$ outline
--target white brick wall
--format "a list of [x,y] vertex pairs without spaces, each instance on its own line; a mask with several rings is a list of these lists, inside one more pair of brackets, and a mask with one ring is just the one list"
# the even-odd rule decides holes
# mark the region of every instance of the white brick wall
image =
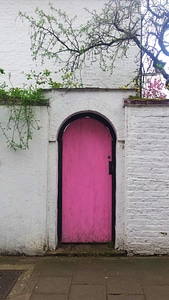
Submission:
[[126,122],[126,223],[125,227],[126,233],[126,249],[135,253],[158,254],[164,254],[169,253],[169,106],[145,106],[142,102],[142,106],[129,106],[125,108]]
[[[45,108],[41,110],[38,115],[43,127],[40,132],[36,132],[31,142],[30,149],[26,151],[14,151],[6,148],[5,140],[0,130],[0,201],[1,205],[0,216],[0,252],[5,252],[36,253],[43,252],[43,248],[46,244],[53,250],[57,244],[57,173],[58,168],[57,163],[58,154],[56,136],[62,123],[73,114],[83,111],[92,111],[103,115],[113,126],[117,135],[117,187],[116,224],[116,246],[122,249],[124,244],[124,185],[124,110],[122,102],[123,97],[127,97],[133,91],[115,90],[97,90],[92,92],[88,90],[74,91],[67,92],[62,91],[49,92],[51,102],[50,113],[48,114]],[[5,69],[6,73],[11,73],[13,85],[20,87],[25,81],[25,75],[21,72],[28,73],[32,70],[38,72],[47,68],[53,71],[57,71],[57,66],[53,65],[53,62],[47,62],[42,67],[39,61],[36,62],[32,61],[30,46],[30,29],[26,21],[23,22],[18,16],[19,11],[25,12],[29,15],[33,15],[34,11],[37,6],[48,12],[48,1],[44,0],[0,0],[0,7],[1,14],[0,21],[0,68]],[[135,76],[138,67],[135,63],[135,55],[138,49],[132,46],[126,59],[117,61],[114,73],[110,76],[108,73],[101,71],[99,67],[95,65],[87,67],[83,74],[83,80],[84,86],[90,87],[109,88],[118,88],[127,83]],[[106,0],[52,0],[53,5],[65,11],[71,16],[78,15],[77,24],[85,23],[88,17],[83,8],[96,9],[100,11]],[[4,107],[0,106],[0,122],[7,119]],[[6,79],[9,85],[8,77],[0,76],[0,82]],[[50,120],[50,128],[47,127]]]
[[[122,98],[128,95],[130,91],[91,91],[87,90],[67,92],[63,91],[48,92],[51,102],[49,115],[44,107],[38,114],[44,128],[35,134],[29,150],[24,152],[20,151],[15,152],[10,149],[6,149],[5,141],[1,131],[0,134],[0,199],[1,203],[0,218],[0,252],[7,251],[17,251],[27,253],[39,253],[47,243],[52,250],[57,244],[57,158],[58,158],[56,137],[63,122],[72,115],[84,111],[92,111],[102,115],[112,124],[117,135],[117,154],[116,225],[116,247],[140,254],[169,254],[169,106],[156,105],[148,106],[125,106],[125,123],[124,119],[124,110],[122,104]],[[41,7],[46,10],[48,1],[44,0],[35,1],[31,0],[0,0],[0,7],[1,14],[0,23],[0,67],[12,73],[12,80],[14,85],[21,86],[25,79],[22,71],[29,73],[31,69],[38,71],[47,68],[56,70],[56,66],[49,62],[43,66],[32,61],[30,50],[29,27],[17,17],[19,11],[25,11],[31,15],[37,6]],[[130,81],[135,74],[136,66],[134,60],[136,49],[134,48],[130,51],[128,59],[117,62],[117,68],[112,76],[102,72],[99,68],[89,67],[84,74],[84,85],[89,87],[118,88]],[[53,4],[73,15],[78,14],[79,22],[87,20],[82,7],[96,8],[100,10],[105,0],[52,0]],[[0,107],[1,121],[7,117],[4,107]],[[48,121],[50,121],[50,126],[48,129]]]
[[[125,136],[124,109],[122,99],[128,96],[130,92],[126,90],[115,91],[111,90],[86,89],[78,90],[57,90],[45,92],[46,97],[50,99],[50,107],[47,109],[46,107],[36,108],[37,117],[40,121],[42,129],[34,132],[33,138],[30,142],[30,150],[19,150],[15,151],[6,147],[5,139],[0,129],[0,232],[0,253],[13,253],[17,252],[29,254],[35,254],[42,253],[45,246],[49,247],[49,249],[56,249],[58,238],[57,234],[58,214],[58,147],[57,138],[60,129],[64,122],[71,116],[81,112],[92,112],[100,115],[105,118],[113,127],[117,136],[116,155],[116,178],[117,182],[116,187],[116,239],[115,244],[117,248],[123,249],[125,232],[124,222],[125,218],[125,184],[124,177],[125,171],[124,166],[124,142]],[[5,125],[8,119],[8,110],[5,106],[0,106],[0,121]]]
[[[1,206],[0,213],[0,252],[12,253],[17,252],[29,254],[42,253],[45,245],[54,250],[57,245],[57,232],[58,158],[57,136],[62,125],[69,117],[79,112],[89,111],[94,112],[106,118],[112,125],[117,135],[116,160],[116,236],[115,246],[133,253],[144,254],[169,254],[169,105],[157,105],[145,106],[143,101],[142,106],[125,106],[125,112],[121,98],[129,96],[127,91],[86,90],[82,89],[80,93],[76,90],[63,90],[49,91],[46,95],[51,100],[51,105],[48,111],[44,108],[35,108],[43,128],[35,133],[30,144],[30,149],[26,151],[16,151],[6,148],[4,136],[0,130],[0,202]],[[7,119],[7,108],[0,106],[0,120],[5,123]]]
[[[46,107],[42,107],[40,108],[35,108],[37,119],[41,121],[38,125],[42,126],[41,130],[34,132],[32,141],[30,141],[30,146],[29,150],[20,150],[14,151],[13,149],[7,148],[5,139],[0,129],[0,253],[18,253],[37,254],[42,253],[44,248],[48,244],[48,240],[46,232],[47,189],[47,185],[48,135],[48,116]],[[4,127],[8,119],[8,110],[5,106],[0,106],[0,121]]]

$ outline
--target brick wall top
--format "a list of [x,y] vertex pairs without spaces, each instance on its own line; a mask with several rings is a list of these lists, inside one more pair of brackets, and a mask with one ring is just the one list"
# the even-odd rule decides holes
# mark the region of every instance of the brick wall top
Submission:
[[142,107],[147,106],[145,107],[150,106],[169,106],[169,99],[162,99],[164,100],[156,99],[124,99],[124,106],[144,106]]

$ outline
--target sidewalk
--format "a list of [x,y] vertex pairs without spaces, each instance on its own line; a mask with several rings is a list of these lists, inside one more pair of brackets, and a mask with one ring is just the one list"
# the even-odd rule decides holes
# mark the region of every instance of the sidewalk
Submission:
[[23,270],[21,275],[13,288],[7,298],[13,300],[102,300],[169,300],[169,257],[80,257],[70,257],[54,256],[52,257],[46,256],[44,257],[0,257],[0,270]]

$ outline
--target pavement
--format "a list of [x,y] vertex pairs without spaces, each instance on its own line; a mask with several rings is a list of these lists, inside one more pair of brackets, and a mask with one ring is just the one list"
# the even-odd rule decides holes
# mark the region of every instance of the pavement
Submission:
[[59,256],[54,255],[52,256],[37,257],[15,256],[0,256],[0,270],[22,270],[21,275],[6,299],[17,300],[107,300],[169,300],[169,257],[165,256],[157,257],[141,257],[131,256],[133,257],[123,256],[114,257],[94,256]]

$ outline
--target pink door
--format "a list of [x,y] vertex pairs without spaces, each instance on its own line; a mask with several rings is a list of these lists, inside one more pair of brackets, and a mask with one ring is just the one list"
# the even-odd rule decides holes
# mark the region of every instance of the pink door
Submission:
[[112,175],[109,174],[109,163],[112,159],[112,137],[108,128],[99,121],[88,117],[84,117],[76,120],[69,124],[63,133],[62,172],[62,242],[74,243],[97,242],[107,242],[112,240]]

